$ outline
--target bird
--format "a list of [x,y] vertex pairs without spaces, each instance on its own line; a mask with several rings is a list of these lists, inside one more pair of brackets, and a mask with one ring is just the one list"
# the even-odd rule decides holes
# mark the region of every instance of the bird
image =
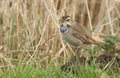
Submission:
[[61,17],[63,18],[60,19],[60,31],[62,35],[62,38],[66,41],[71,45],[76,46],[81,46],[83,44],[88,44],[86,45],[94,44],[99,46],[103,48],[104,50],[104,45],[103,47],[104,42],[105,41],[101,42],[98,41],[94,39],[96,38],[93,38],[91,33],[86,30],[85,27],[79,24],[70,17],[72,16],[66,15],[65,15]]

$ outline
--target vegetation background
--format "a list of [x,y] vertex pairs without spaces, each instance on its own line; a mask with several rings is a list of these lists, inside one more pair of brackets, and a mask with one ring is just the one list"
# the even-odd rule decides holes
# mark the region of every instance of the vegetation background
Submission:
[[[51,72],[50,69],[54,70],[54,73],[55,71],[54,66],[58,71],[60,67],[64,64],[75,54],[70,45],[64,42],[62,39],[59,29],[60,25],[59,24],[59,20],[64,14],[64,8],[70,16],[80,24],[81,24],[88,29],[95,32],[97,36],[103,35],[107,36],[112,35],[120,37],[120,0],[0,0],[0,77],[13,78],[13,76],[18,76],[17,74],[15,75],[16,72],[21,73],[19,72],[23,72],[22,76],[25,72],[34,72],[29,70],[29,69],[34,70],[35,67],[37,70],[36,66],[39,66],[38,61],[40,64],[40,70],[37,72],[42,72],[42,75],[36,76],[35,72],[34,74],[32,74],[36,77],[34,77],[30,74],[30,78],[41,77],[39,78],[44,78],[44,76],[49,78],[49,77],[53,76]],[[53,77],[58,78],[60,74],[60,76],[65,78],[70,77],[72,78],[71,74],[62,76],[64,75],[57,72],[56,72],[58,75]],[[103,72],[104,74],[101,76],[100,76],[98,72],[96,78],[98,77],[104,78],[102,76],[107,75]],[[28,66],[29,68],[25,70],[23,68]],[[52,63],[53,68],[50,67]],[[20,78],[25,78],[21,76],[20,74]],[[19,68],[22,69],[24,70],[19,70]],[[45,74],[47,72],[48,76]],[[81,77],[85,77],[85,75]],[[111,77],[115,77],[117,76],[113,76]],[[119,76],[116,77],[120,77],[120,74]]]

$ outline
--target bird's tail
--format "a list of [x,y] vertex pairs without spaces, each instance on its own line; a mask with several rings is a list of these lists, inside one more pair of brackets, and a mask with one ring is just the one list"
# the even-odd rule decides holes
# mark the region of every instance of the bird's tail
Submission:
[[93,44],[97,45],[104,49],[105,51],[105,48],[104,43],[98,42],[94,42]]
[[91,37],[90,41],[91,43],[99,46],[105,50],[105,45],[104,47],[105,41],[99,38],[94,36],[95,37]]

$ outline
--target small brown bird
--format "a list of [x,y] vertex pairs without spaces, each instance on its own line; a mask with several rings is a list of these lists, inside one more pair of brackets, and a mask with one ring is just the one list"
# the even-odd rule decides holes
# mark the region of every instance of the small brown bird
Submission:
[[86,31],[86,29],[82,26],[78,24],[74,21],[72,20],[70,16],[66,15],[64,16],[63,16],[60,22],[61,22],[60,29],[60,31],[64,40],[65,40],[70,44],[74,46],[79,46],[82,44],[80,43],[87,44],[94,44],[98,45],[103,48],[105,47],[101,46],[105,43],[103,42],[99,42],[93,38],[90,32]]

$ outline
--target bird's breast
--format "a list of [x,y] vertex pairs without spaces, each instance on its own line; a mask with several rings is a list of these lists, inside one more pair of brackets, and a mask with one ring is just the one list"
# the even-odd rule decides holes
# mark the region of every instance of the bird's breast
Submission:
[[70,44],[74,46],[79,46],[80,43],[78,39],[77,39],[72,35],[68,33],[62,33],[62,36],[64,40],[65,40]]

